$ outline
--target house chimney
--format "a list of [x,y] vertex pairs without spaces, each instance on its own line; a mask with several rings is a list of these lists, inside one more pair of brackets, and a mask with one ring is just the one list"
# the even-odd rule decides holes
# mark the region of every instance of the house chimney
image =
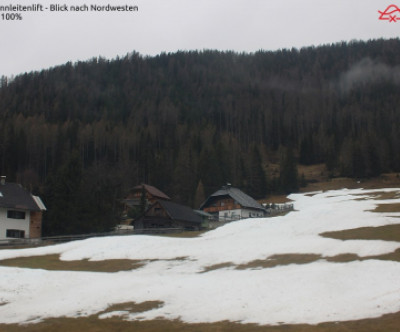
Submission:
[[1,176],[1,180],[0,181],[1,185],[5,185],[6,180],[6,176]]

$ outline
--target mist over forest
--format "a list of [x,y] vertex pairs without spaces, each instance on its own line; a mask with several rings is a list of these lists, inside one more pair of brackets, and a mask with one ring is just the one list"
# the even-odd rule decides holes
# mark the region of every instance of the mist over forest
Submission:
[[[48,208],[44,228],[46,234],[74,233],[109,229],[118,215],[119,202],[131,187],[143,182],[156,186],[178,202],[197,208],[200,200],[228,181],[257,199],[272,193],[285,193],[296,191],[300,184],[300,175],[296,171],[296,165],[325,164],[330,176],[344,176],[356,178],[374,177],[384,172],[400,172],[400,39],[345,43],[270,52],[261,51],[250,54],[211,50],[179,52],[146,57],[134,52],[124,57],[111,60],[98,58],[20,75],[12,79],[1,77],[0,99],[0,173],[7,176],[7,181],[18,182],[42,197]],[[278,174],[269,172],[271,164],[280,166]]]

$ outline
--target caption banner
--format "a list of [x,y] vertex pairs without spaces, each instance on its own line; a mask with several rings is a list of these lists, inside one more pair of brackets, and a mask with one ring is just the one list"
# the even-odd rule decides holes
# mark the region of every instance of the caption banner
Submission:
[[27,5],[16,4],[4,5],[0,5],[0,19],[3,21],[22,21],[26,14],[32,13],[53,12],[51,13],[70,12],[74,13],[79,12],[122,12],[129,13],[138,12],[139,10],[138,6],[134,5],[122,4],[119,5],[111,4],[102,5],[94,4],[68,5],[64,3],[49,4],[45,5],[38,3],[37,4]]

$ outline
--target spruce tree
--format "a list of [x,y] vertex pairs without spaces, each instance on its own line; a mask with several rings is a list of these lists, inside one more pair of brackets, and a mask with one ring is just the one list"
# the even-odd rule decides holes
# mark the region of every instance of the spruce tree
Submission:
[[298,174],[296,161],[293,152],[294,151],[290,148],[283,148],[283,151],[281,152],[280,165],[280,175],[279,179],[280,185],[280,189],[283,193],[288,194],[297,191],[299,187],[298,180]]
[[194,200],[194,208],[197,209],[199,208],[201,204],[205,201],[206,197],[205,195],[204,188],[202,181],[200,180],[197,187]]
[[43,227],[44,229],[44,235],[77,234],[83,232],[87,228],[81,223],[80,216],[80,211],[83,203],[80,199],[80,193],[82,177],[82,165],[77,151],[74,151],[65,165],[61,166],[48,180],[46,184],[46,188],[45,199],[47,207],[47,211]]
[[251,149],[249,170],[248,187],[248,191],[249,195],[257,199],[264,198],[268,192],[268,188],[266,176],[265,172],[262,165],[262,161],[260,153],[258,148],[255,144]]

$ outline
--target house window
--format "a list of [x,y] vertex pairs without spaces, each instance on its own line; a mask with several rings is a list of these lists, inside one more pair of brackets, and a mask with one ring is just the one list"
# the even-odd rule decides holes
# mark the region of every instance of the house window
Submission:
[[24,238],[25,236],[25,231],[22,230],[8,229],[6,231],[6,237],[9,238]]
[[7,213],[7,218],[14,219],[25,219],[25,213],[24,211],[8,210]]

